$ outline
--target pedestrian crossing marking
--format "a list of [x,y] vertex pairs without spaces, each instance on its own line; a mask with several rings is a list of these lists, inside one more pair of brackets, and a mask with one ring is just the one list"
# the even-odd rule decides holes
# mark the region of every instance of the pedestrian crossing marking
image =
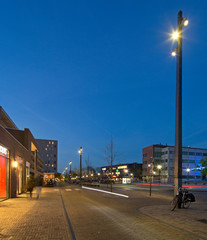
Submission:
[[72,191],[72,189],[64,189],[67,191]]
[[54,189],[54,191],[59,191],[59,189]]

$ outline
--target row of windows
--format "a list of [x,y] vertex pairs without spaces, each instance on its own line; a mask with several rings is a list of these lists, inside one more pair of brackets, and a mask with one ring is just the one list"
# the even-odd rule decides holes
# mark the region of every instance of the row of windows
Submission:
[[[195,152],[184,152],[186,151],[182,152],[182,155],[197,156],[202,156],[207,157],[207,153]],[[155,152],[154,157],[160,157],[161,155],[168,154],[168,151],[164,151],[164,152],[159,153],[161,152]],[[175,154],[175,151],[169,151],[169,154]],[[143,158],[146,158],[147,156],[147,154],[143,154]]]
[[[203,153],[203,154],[200,152],[182,152],[182,155],[199,156],[203,156],[201,155],[206,156],[207,156],[207,153]],[[169,151],[169,153],[170,154],[175,154],[175,151]],[[162,152],[162,156],[164,154],[167,154],[168,152],[166,151],[167,152]]]
[[54,164],[45,164],[45,166],[52,167],[54,167]]
[[[182,162],[185,163],[195,163],[195,160],[190,160],[182,159]],[[170,162],[174,162],[174,160],[172,159],[170,159]]]

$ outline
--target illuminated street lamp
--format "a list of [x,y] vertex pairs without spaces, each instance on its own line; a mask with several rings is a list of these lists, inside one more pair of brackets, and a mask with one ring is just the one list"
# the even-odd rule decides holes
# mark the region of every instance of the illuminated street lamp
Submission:
[[149,169],[150,167],[150,193],[149,193],[151,197],[151,190],[152,178],[151,174],[153,170],[152,171],[153,165],[151,162],[150,164],[148,164]]
[[70,170],[70,175],[71,173],[71,169],[72,161],[69,162]]
[[176,196],[177,192],[180,187],[182,187],[182,38],[183,26],[187,26],[188,22],[187,18],[182,16],[182,11],[178,11],[178,22],[176,31],[175,31],[171,34],[172,38],[172,39],[177,41],[177,46],[176,51],[173,51],[172,54],[173,56],[177,56],[177,62],[176,83],[176,115],[175,120],[176,118],[175,125],[175,150],[174,171],[174,195]]
[[161,177],[160,173],[162,168],[162,165],[158,165],[157,168],[159,172],[159,182],[161,182]]
[[82,176],[82,150],[83,150],[81,146],[80,149],[78,152],[80,155],[80,187],[82,184],[82,178],[81,180]]
[[189,185],[189,178],[190,168],[188,168],[186,169],[187,173],[187,181]]
[[172,56],[176,56],[177,54],[177,49],[174,49],[171,54]]

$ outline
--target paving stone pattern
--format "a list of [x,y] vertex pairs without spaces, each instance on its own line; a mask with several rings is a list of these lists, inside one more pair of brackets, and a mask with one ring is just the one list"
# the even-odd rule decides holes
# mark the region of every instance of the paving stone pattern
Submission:
[[52,239],[66,240],[70,239],[67,223],[66,223],[62,205],[60,198],[59,192],[54,192],[51,188],[50,190],[46,189],[41,195],[40,199],[38,200],[34,198],[30,199],[28,195],[24,194],[19,197],[15,199],[10,199],[0,203],[0,239],[16,239],[14,240],[45,239],[43,240],[49,239],[54,240]]

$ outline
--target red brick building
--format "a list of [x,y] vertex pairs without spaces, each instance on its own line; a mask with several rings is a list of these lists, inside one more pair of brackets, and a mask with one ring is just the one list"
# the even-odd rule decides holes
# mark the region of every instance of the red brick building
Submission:
[[29,128],[20,131],[0,105],[0,200],[6,198],[15,197],[25,191],[28,178],[32,175],[36,176],[38,175],[42,175],[43,169],[43,163],[38,154],[38,145]]
[[142,149],[142,157],[143,155],[142,162],[143,162],[142,169],[142,173],[143,177],[149,176],[153,175],[154,168],[159,161],[160,161],[161,157],[161,149],[165,147],[165,145],[157,144],[155,144]]

